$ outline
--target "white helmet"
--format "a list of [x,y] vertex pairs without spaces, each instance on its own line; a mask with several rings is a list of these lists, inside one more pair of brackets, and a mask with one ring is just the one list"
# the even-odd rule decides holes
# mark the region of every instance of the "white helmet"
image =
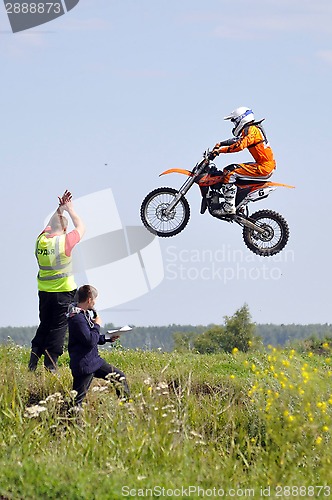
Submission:
[[246,124],[255,120],[253,112],[250,108],[244,107],[238,107],[228,116],[224,117],[225,120],[231,120],[234,124],[235,125],[232,131],[233,135],[237,137],[240,133],[245,124]]

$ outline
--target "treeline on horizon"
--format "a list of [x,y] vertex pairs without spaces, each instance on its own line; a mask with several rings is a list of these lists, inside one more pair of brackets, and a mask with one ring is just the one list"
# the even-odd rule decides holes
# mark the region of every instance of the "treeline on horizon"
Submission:
[[[172,325],[162,326],[134,327],[132,331],[121,336],[121,345],[126,348],[133,349],[153,350],[160,349],[164,351],[172,351],[174,347],[174,334],[192,332],[198,335],[217,325],[211,324],[204,326],[183,325],[171,324]],[[327,337],[332,336],[332,324],[310,324],[306,325],[294,324],[284,324],[280,325],[272,324],[255,324],[255,335],[261,339],[264,345],[281,346],[289,345],[297,341],[302,341],[311,338],[321,339]],[[0,327],[0,343],[5,343],[12,342],[19,345],[30,347],[31,340],[35,334],[37,326],[23,327]],[[104,330],[111,329],[115,329],[114,325],[111,323],[104,326]]]

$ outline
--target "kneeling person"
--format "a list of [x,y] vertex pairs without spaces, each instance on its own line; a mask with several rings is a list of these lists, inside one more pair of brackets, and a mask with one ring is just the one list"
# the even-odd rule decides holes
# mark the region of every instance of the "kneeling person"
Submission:
[[70,366],[73,377],[73,388],[77,393],[75,400],[75,404],[80,406],[89,388],[94,377],[111,380],[114,383],[116,392],[118,397],[129,398],[129,388],[124,373],[101,358],[98,351],[98,345],[106,344],[105,335],[100,334],[100,329],[101,319],[98,315],[94,318],[91,317],[90,311],[94,309],[95,302],[98,295],[97,289],[90,285],[83,285],[78,290],[78,303],[70,305],[68,313],[68,320],[69,338],[68,349],[70,360]]

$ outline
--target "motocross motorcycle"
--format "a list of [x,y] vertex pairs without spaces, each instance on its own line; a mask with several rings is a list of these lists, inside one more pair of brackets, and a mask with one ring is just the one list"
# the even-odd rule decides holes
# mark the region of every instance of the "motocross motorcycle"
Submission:
[[171,237],[181,232],[187,225],[190,215],[190,207],[185,195],[196,182],[200,188],[202,198],[200,214],[204,214],[207,210],[213,217],[229,222],[236,223],[242,227],[243,238],[246,245],[252,252],[261,256],[272,256],[281,251],[286,245],[289,238],[289,228],[285,219],[275,211],[269,210],[260,210],[250,215],[248,207],[249,203],[258,201],[267,198],[272,191],[279,187],[293,188],[294,186],[272,182],[265,178],[242,179],[237,181],[236,208],[236,214],[214,215],[214,211],[220,209],[225,200],[222,193],[223,175],[209,159],[209,151],[205,151],[202,159],[191,171],[175,168],[164,171],[159,176],[176,172],[189,176],[179,190],[167,187],[162,187],[154,190],[147,195],[141,204],[141,219],[145,227],[152,233],[160,237]]

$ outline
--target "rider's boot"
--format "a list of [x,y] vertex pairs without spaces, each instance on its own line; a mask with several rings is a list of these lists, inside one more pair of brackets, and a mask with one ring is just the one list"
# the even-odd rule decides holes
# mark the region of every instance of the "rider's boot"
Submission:
[[225,200],[220,209],[213,210],[212,214],[215,215],[232,215],[236,213],[235,202],[237,188],[234,184],[231,183],[227,184],[223,184],[222,189]]

